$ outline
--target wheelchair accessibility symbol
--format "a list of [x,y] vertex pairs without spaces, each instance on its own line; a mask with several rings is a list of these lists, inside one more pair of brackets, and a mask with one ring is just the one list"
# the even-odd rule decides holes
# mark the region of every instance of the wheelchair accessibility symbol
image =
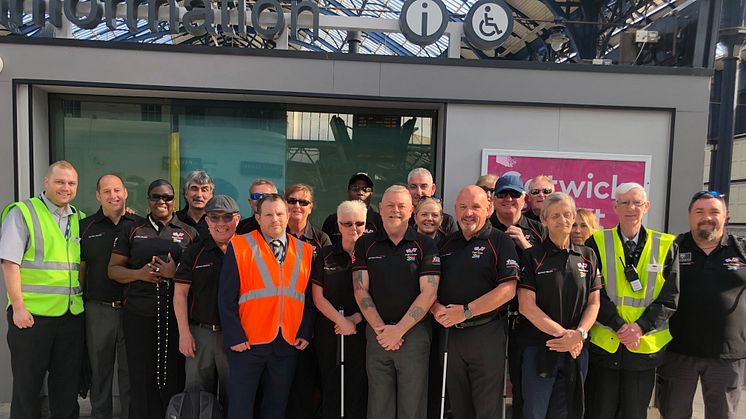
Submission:
[[501,0],[480,0],[472,6],[464,20],[464,31],[470,43],[476,47],[482,49],[493,49],[499,46],[510,36],[513,25],[513,17],[509,7]]

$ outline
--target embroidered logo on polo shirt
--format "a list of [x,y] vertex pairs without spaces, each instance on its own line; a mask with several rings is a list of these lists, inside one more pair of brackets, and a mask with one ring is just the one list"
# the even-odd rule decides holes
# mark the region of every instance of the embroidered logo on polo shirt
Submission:
[[510,268],[519,269],[519,265],[516,260],[511,259],[507,259],[505,263],[507,268]]
[[405,250],[406,257],[406,261],[409,262],[416,262],[417,252],[417,247],[412,247],[414,248],[409,248]]
[[175,243],[181,243],[184,237],[184,232],[181,232],[176,231],[172,232],[172,241]]
[[681,252],[679,255],[679,263],[682,264],[691,264],[692,262],[692,253],[690,252]]
[[145,235],[136,235],[132,238],[135,239],[149,239],[149,236]]
[[723,265],[730,271],[732,271],[737,270],[740,266],[740,262],[739,258],[735,257],[731,257],[733,258],[727,258],[723,261]]
[[104,233],[97,233],[99,234],[94,234],[86,236],[87,239],[90,239],[102,237],[104,236]]
[[432,260],[432,264],[437,265],[441,264],[440,263],[440,258],[438,256],[434,256]]
[[472,251],[472,259],[480,259],[486,248],[485,246],[475,246]]
[[194,267],[195,271],[197,269],[207,268],[213,266],[213,263],[207,263],[209,264],[198,265]]
[[587,263],[582,262],[578,262],[577,265],[578,269],[579,277],[583,280],[587,278],[588,269],[587,267]]

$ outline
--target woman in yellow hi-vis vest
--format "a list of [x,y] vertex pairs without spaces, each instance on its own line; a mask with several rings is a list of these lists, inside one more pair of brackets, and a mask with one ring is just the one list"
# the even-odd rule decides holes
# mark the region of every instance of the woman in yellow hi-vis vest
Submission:
[[11,418],[37,418],[41,416],[39,397],[44,378],[48,371],[48,393],[51,418],[77,418],[79,411],[77,397],[84,341],[83,299],[78,276],[80,261],[79,220],[85,216],[70,205],[77,194],[78,173],[69,162],[57,161],[50,166],[44,179],[44,192],[39,196],[9,205],[2,213],[2,231],[0,235],[0,258],[9,300],[7,341],[10,349],[13,386]]
[[586,385],[586,418],[645,419],[655,380],[655,370],[661,364],[664,351],[671,338],[668,328],[668,320],[676,310],[678,299],[678,254],[673,235],[646,229],[642,226],[642,219],[650,207],[644,187],[635,183],[620,184],[615,192],[614,210],[619,219],[619,226],[595,232],[587,244],[596,251],[604,280],[600,309],[596,323],[590,332],[590,364]]

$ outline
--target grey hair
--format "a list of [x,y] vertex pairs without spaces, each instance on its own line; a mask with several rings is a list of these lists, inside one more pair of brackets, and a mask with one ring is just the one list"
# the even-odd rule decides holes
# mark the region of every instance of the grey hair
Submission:
[[625,194],[635,189],[640,189],[642,192],[646,202],[648,198],[647,193],[644,187],[638,183],[634,182],[621,183],[623,184],[618,185],[615,191],[615,200],[618,200],[620,196]]
[[336,213],[338,218],[345,214],[356,214],[360,215],[365,219],[367,215],[367,207],[363,201],[357,200],[348,200],[344,201],[338,205]]
[[540,215],[541,220],[546,220],[549,207],[554,204],[562,202],[568,203],[572,209],[573,214],[577,214],[576,205],[574,199],[569,195],[563,192],[554,192],[547,197],[543,203]]
[[434,179],[431,172],[424,168],[420,167],[412,170],[408,173],[407,178],[407,183],[413,177],[419,175],[421,175],[429,177],[432,184],[434,181]]
[[214,190],[214,183],[211,177],[206,171],[202,170],[196,170],[188,173],[188,174],[185,180],[185,188],[184,192],[186,193],[192,184],[203,185],[208,184],[211,190]]
[[273,189],[273,193],[278,193],[278,192],[277,188],[273,182],[267,179],[262,178],[258,178],[260,179],[257,179],[250,185],[249,190],[250,192],[255,186],[264,185],[269,185]]
[[409,196],[409,191],[405,186],[397,184],[395,184],[390,186],[384,191],[384,195],[388,193],[407,193]]

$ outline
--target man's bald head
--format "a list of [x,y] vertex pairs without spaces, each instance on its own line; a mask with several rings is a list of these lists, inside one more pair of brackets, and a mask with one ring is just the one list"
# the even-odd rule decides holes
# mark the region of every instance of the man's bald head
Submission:
[[491,202],[486,193],[481,187],[474,185],[467,185],[458,193],[455,205],[455,215],[462,232],[467,239],[473,236],[481,230],[487,222],[487,218],[492,211]]

